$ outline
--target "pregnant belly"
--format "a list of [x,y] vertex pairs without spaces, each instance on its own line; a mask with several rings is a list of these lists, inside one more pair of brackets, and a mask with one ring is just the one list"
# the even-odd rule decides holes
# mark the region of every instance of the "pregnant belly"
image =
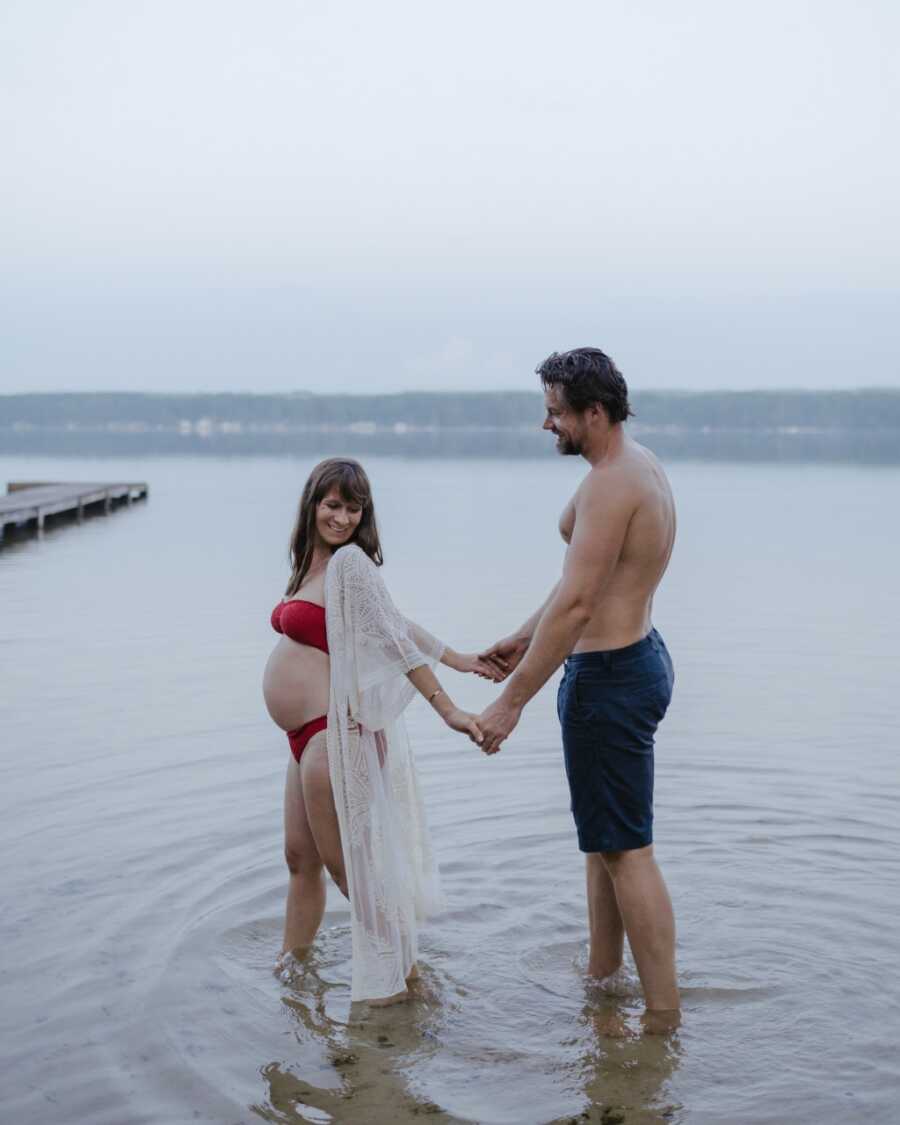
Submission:
[[263,675],[263,695],[268,712],[275,723],[285,731],[293,730],[326,713],[328,709],[330,664],[328,656],[319,650],[281,637],[269,658]]

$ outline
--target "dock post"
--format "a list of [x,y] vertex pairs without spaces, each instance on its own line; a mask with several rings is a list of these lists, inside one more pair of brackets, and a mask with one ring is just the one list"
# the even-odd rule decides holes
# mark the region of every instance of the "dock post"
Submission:
[[44,529],[45,515],[42,509],[38,509],[37,514],[37,534],[38,538],[42,538],[44,534]]
[[84,504],[82,499],[79,499],[77,507],[77,521],[80,525],[84,520]]
[[111,508],[111,498],[109,492],[107,492],[104,497],[103,504],[103,515],[109,515]]

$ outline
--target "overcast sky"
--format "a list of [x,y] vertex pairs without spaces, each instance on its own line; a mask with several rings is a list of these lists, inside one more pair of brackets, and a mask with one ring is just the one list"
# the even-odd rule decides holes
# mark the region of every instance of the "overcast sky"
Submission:
[[534,365],[550,351],[591,343],[611,352],[634,388],[900,386],[897,108],[900,7],[895,0],[613,0],[398,2],[261,0],[5,0],[0,9],[0,132],[3,250],[0,262],[0,390],[361,390],[531,388]]

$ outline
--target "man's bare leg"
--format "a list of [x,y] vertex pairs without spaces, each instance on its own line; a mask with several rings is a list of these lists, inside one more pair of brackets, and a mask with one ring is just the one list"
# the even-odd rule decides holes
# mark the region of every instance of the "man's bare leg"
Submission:
[[613,882],[600,853],[588,853],[585,858],[590,945],[588,973],[592,977],[605,978],[617,971],[622,965],[624,941],[624,925],[617,901]]
[[602,853],[602,858],[613,884],[617,903],[643,988],[647,1012],[676,1013],[680,1006],[675,967],[675,922],[670,898],[664,880],[654,858],[652,845],[642,848],[625,851]]

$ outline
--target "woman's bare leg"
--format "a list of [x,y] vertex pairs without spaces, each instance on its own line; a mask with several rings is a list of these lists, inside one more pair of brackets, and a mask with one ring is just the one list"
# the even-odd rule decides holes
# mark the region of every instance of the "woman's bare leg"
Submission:
[[[328,766],[326,731],[315,735],[306,746],[301,757],[301,773],[305,803],[310,826],[319,853],[327,869],[344,896],[349,897],[340,833]],[[409,997],[405,990],[392,996],[367,1001],[373,1007],[381,1007],[404,1001]],[[414,966],[409,977],[416,971]]]
[[289,882],[282,953],[291,952],[311,945],[321,922],[325,907],[325,890],[322,861],[309,825],[303,796],[299,766],[291,755],[286,777],[284,811],[285,835],[285,857],[289,872]]
[[320,731],[308,742],[301,755],[300,770],[304,800],[309,825],[318,853],[342,894],[349,897],[338,821],[329,774],[325,731]]

